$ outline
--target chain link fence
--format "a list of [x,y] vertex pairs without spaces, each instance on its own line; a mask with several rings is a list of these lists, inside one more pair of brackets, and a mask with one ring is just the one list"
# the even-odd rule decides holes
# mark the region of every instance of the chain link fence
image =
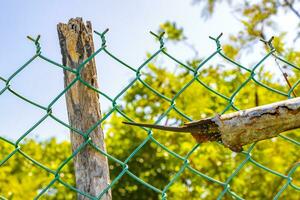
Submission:
[[[81,68],[98,54],[105,54],[112,59],[118,62],[120,67],[124,67],[131,71],[134,76],[133,80],[120,91],[116,96],[112,97],[85,82],[77,71],[67,66],[62,65],[44,56],[41,51],[41,47],[39,42],[40,36],[36,38],[27,37],[36,45],[36,54],[10,76],[6,78],[0,76],[0,80],[5,86],[0,91],[0,98],[3,93],[10,93],[31,105],[37,107],[45,112],[44,116],[14,142],[0,136],[0,140],[11,145],[14,149],[10,154],[5,156],[0,162],[0,169],[14,155],[19,154],[36,166],[54,175],[53,180],[45,187],[40,190],[35,198],[38,199],[55,183],[59,183],[66,187],[91,199],[100,199],[106,192],[114,187],[122,177],[126,174],[140,184],[142,184],[160,195],[162,199],[167,199],[168,190],[178,179],[183,172],[187,170],[191,172],[195,175],[217,184],[223,188],[223,191],[218,195],[218,199],[222,199],[226,193],[236,199],[244,199],[230,189],[230,183],[247,163],[251,163],[265,171],[286,180],[284,184],[273,199],[278,199],[285,190],[290,187],[296,192],[300,192],[300,187],[293,183],[293,175],[300,164],[299,162],[292,166],[286,175],[273,170],[268,167],[261,164],[252,158],[251,152],[256,144],[253,144],[246,150],[242,152],[244,159],[227,179],[223,182],[215,179],[197,170],[190,165],[189,160],[190,156],[200,147],[200,144],[195,145],[186,155],[182,156],[174,152],[156,140],[152,131],[148,129],[144,129],[148,134],[135,150],[129,154],[126,160],[121,160],[101,150],[90,140],[89,135],[95,128],[103,123],[112,113],[117,112],[124,117],[124,120],[134,121],[126,114],[121,110],[117,102],[123,94],[127,92],[136,82],[140,83],[154,94],[169,102],[169,107],[157,120],[154,124],[158,124],[172,110],[180,115],[188,121],[192,121],[192,118],[176,107],[176,100],[191,84],[195,82],[206,88],[208,92],[213,93],[228,102],[227,106],[220,114],[224,113],[230,109],[239,110],[234,103],[234,99],[242,88],[246,87],[249,82],[254,81],[257,85],[287,98],[293,98],[293,92],[300,82],[299,80],[290,86],[290,90],[286,93],[270,87],[255,78],[255,73],[258,67],[262,65],[267,58],[271,57],[299,71],[299,67],[287,61],[276,54],[276,50],[272,45],[272,39],[268,41],[263,41],[269,46],[270,50],[252,69],[250,69],[236,62],[225,55],[222,50],[220,42],[221,34],[217,37],[209,37],[216,45],[216,50],[195,68],[183,63],[174,57],[165,50],[163,34],[158,35],[150,32],[160,43],[159,49],[150,56],[137,68],[132,67],[115,56],[106,46],[106,42],[105,35],[108,29],[101,33],[94,31],[102,42],[102,46],[90,57],[78,67]],[[20,144],[35,128],[44,122],[47,118],[51,118],[61,125],[81,135],[85,138],[85,142],[65,160],[64,160],[56,170],[51,169],[35,160],[23,151]],[[61,179],[60,174],[63,167],[72,160],[75,155],[88,146],[94,148],[100,153],[107,157],[111,162],[115,162],[122,166],[122,171],[111,181],[110,185],[97,196],[92,196],[85,192],[79,190]],[[64,122],[52,114],[52,108],[56,103],[76,82],[81,82],[89,88],[99,93],[104,98],[111,102],[112,107],[102,119],[100,120],[86,132],[79,131]],[[51,64],[55,67],[63,69],[75,74],[76,78],[47,105],[41,105],[15,91],[10,83],[16,77],[36,59],[40,59]],[[153,143],[175,158],[182,161],[181,168],[177,172],[170,180],[168,184],[158,188],[146,182],[134,174],[134,171],[130,171],[129,161],[149,142]],[[141,72],[157,55],[162,55],[168,57],[181,67],[193,74],[193,78],[176,93],[173,98],[169,98],[153,88],[141,78]],[[202,81],[199,75],[200,69],[217,56],[220,56],[233,65],[244,70],[248,73],[247,79],[228,97],[215,90]],[[286,136],[280,135],[280,137],[294,144],[299,148],[300,142]],[[14,116],[5,116],[9,118]]]

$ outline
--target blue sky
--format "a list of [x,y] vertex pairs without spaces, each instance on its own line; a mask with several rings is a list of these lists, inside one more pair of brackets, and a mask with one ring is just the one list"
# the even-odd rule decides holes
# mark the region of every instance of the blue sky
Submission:
[[[208,39],[209,35],[218,35],[221,31],[225,35],[224,39],[231,33],[235,33],[241,28],[241,24],[231,15],[229,7],[225,4],[218,7],[214,16],[206,21],[201,18],[201,7],[192,5],[192,0],[181,1],[177,0],[146,0],[142,1],[136,0],[127,1],[115,0],[82,1],[76,0],[63,1],[59,0],[45,1],[21,1],[12,0],[1,2],[0,23],[1,27],[0,38],[1,45],[0,52],[0,76],[7,78],[28,59],[34,55],[35,49],[33,43],[26,39],[27,35],[35,36],[41,34],[41,42],[43,55],[56,61],[61,62],[56,26],[60,22],[67,22],[70,17],[83,17],[83,19],[92,21],[94,30],[101,31],[107,28],[111,29],[107,35],[107,44],[109,49],[131,66],[136,67],[145,60],[146,52],[152,52],[157,49],[158,44],[149,33],[150,30],[156,31],[160,24],[168,20],[177,22],[179,26],[183,27],[189,42],[193,43],[201,56],[209,55],[215,48],[214,44]],[[63,74],[62,70],[39,59],[33,63],[15,78],[11,83],[12,88],[25,96],[46,106],[63,88]],[[35,122],[43,116],[44,112],[26,103],[6,91],[0,98],[0,135],[15,140],[23,134]],[[96,59],[101,90],[112,96],[116,94],[135,76],[104,55],[98,55]],[[37,137],[43,139],[54,136],[60,139],[67,139],[69,131],[51,120],[47,120],[30,134],[30,137]],[[183,61],[193,56],[193,52],[184,49],[184,46],[176,46],[170,44],[169,51]],[[64,96],[53,107],[54,115],[67,122]],[[101,105],[104,111],[108,109],[110,103],[103,101]],[[98,37],[94,36],[94,40],[96,47],[101,43]],[[4,85],[0,83],[0,90]]]

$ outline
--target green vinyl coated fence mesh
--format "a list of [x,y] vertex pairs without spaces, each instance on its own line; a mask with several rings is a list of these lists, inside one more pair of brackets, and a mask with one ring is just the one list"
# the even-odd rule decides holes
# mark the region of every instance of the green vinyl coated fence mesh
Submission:
[[[133,80],[127,85],[116,96],[111,97],[82,80],[79,73],[75,70],[67,66],[64,66],[42,55],[39,41],[40,37],[34,38],[28,37],[36,46],[36,54],[31,58],[8,78],[0,77],[0,81],[4,83],[4,88],[0,89],[0,98],[3,93],[10,93],[24,101],[44,111],[45,115],[34,124],[22,135],[14,143],[5,137],[0,136],[0,140],[11,145],[14,149],[10,154],[4,157],[0,162],[0,169],[14,155],[19,154],[35,165],[48,172],[54,175],[53,180],[47,184],[47,186],[39,190],[35,199],[42,197],[53,184],[58,183],[66,187],[91,199],[100,199],[106,192],[114,187],[122,177],[126,174],[139,183],[159,194],[162,199],[167,199],[168,190],[178,179],[184,171],[188,170],[194,175],[212,182],[224,188],[218,195],[218,199],[222,199],[226,193],[236,199],[243,199],[240,195],[231,190],[230,184],[240,171],[247,163],[251,163],[255,166],[284,180],[284,184],[273,198],[278,199],[283,192],[289,187],[295,192],[300,192],[300,187],[293,183],[293,175],[300,165],[300,161],[291,167],[287,174],[283,174],[263,165],[252,158],[251,152],[256,144],[251,145],[248,149],[243,151],[244,159],[236,168],[226,181],[220,181],[194,168],[190,165],[189,158],[195,151],[196,149],[201,148],[201,144],[195,145],[185,156],[179,155],[156,140],[152,130],[144,129],[148,134],[133,152],[128,153],[127,160],[121,160],[101,150],[90,140],[89,135],[94,129],[105,121],[112,113],[117,112],[124,117],[124,120],[134,121],[128,115],[121,110],[117,102],[121,96],[125,93],[137,82],[141,83],[145,87],[149,89],[152,93],[169,102],[169,108],[159,117],[155,123],[157,124],[169,113],[173,110],[188,121],[192,121],[192,118],[176,107],[176,100],[193,82],[198,83],[207,89],[207,92],[213,93],[228,102],[227,106],[220,114],[226,113],[229,109],[240,110],[234,103],[235,98],[242,88],[246,87],[250,81],[254,81],[259,87],[263,87],[273,92],[288,98],[294,98],[293,91],[300,82],[300,80],[296,81],[286,93],[270,87],[255,78],[256,69],[263,64],[267,58],[271,57],[299,71],[299,67],[287,61],[276,54],[276,51],[272,45],[272,39],[269,41],[264,41],[269,47],[269,52],[250,69],[236,62],[225,55],[222,50],[220,42],[221,34],[217,37],[209,37],[216,45],[216,50],[195,68],[183,63],[171,55],[165,50],[163,34],[158,35],[150,32],[160,43],[159,49],[155,52],[144,62],[136,68],[127,64],[115,56],[106,46],[105,34],[108,30],[101,33],[94,31],[102,42],[102,46],[90,57],[82,63],[78,70],[81,68],[98,54],[105,54],[112,59],[118,62],[120,67],[124,67],[131,71],[134,76]],[[81,135],[85,138],[85,142],[65,160],[61,163],[59,167],[55,170],[50,169],[37,161],[23,151],[20,144],[33,130],[48,118],[51,118],[61,125]],[[77,153],[88,145],[94,148],[102,154],[106,156],[112,162],[116,162],[122,166],[122,171],[113,179],[108,187],[97,196],[92,196],[78,189],[62,180],[60,176],[61,170]],[[99,121],[85,133],[77,130],[67,124],[52,114],[52,107],[77,81],[81,82],[98,93],[104,98],[111,102],[112,107],[103,118]],[[75,80],[56,96],[47,106],[41,105],[23,96],[13,89],[11,82],[23,70],[31,64],[35,59],[41,59],[51,64],[55,67],[61,68],[77,75]],[[143,180],[130,170],[129,162],[149,141],[162,148],[165,152],[179,160],[183,163],[180,168],[171,179],[169,183],[158,188]],[[181,90],[177,91],[173,98],[169,98],[153,88],[141,78],[141,72],[157,55],[162,55],[168,57],[181,67],[186,68],[193,77],[188,83],[182,86]],[[202,81],[199,76],[199,72],[206,63],[217,56],[222,57],[236,67],[240,68],[247,71],[248,76],[244,82],[228,97],[220,93]],[[290,142],[300,148],[300,142],[281,134],[279,137]],[[1,198],[6,199],[3,195]]]

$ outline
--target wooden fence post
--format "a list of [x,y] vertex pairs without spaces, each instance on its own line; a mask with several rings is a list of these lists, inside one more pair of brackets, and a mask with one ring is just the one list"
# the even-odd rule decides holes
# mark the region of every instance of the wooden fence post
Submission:
[[[84,23],[81,18],[69,19],[68,24],[59,23],[57,27],[62,57],[63,65],[76,69],[80,66],[80,64],[94,53],[94,46],[92,34],[92,27],[90,22]],[[87,193],[93,196],[99,195],[109,184],[109,171],[107,158],[98,152],[88,144],[74,158],[74,162],[76,181],[76,188],[83,192]],[[86,86],[79,81],[77,81],[68,91],[66,94],[66,101],[70,126],[82,131],[85,132],[95,124],[102,117],[101,114],[99,99],[99,94]],[[85,81],[94,87],[98,87],[95,59],[92,59],[85,65],[80,73],[80,77]],[[102,128],[99,126],[93,130],[90,135],[92,142],[105,151],[104,137]],[[71,143],[73,153],[82,144],[85,142],[85,138],[77,133],[71,131]],[[64,70],[64,78],[65,88],[77,77],[74,73]],[[110,190],[101,198],[107,200],[112,199]],[[88,199],[88,198],[78,193],[78,200]]]

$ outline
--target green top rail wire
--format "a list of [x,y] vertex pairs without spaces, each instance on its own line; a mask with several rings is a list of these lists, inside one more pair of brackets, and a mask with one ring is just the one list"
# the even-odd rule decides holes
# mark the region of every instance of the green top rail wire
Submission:
[[[89,135],[98,125],[103,123],[114,111],[123,116],[125,120],[134,121],[121,110],[117,102],[121,96],[129,90],[134,83],[139,82],[156,95],[169,103],[169,107],[157,120],[154,124],[158,124],[172,109],[188,121],[193,119],[176,107],[176,98],[182,93],[195,81],[206,88],[207,92],[211,92],[228,102],[227,107],[220,113],[223,114],[231,108],[239,110],[234,104],[234,100],[237,94],[252,80],[258,85],[287,98],[293,98],[292,92],[300,82],[300,79],[293,85],[287,93],[269,87],[255,78],[255,71],[267,58],[272,57],[299,71],[299,67],[287,61],[283,58],[277,55],[272,43],[272,38],[268,41],[262,41],[269,46],[269,52],[250,69],[236,62],[225,55],[222,50],[220,40],[222,34],[216,37],[209,37],[216,45],[216,50],[213,52],[195,68],[181,62],[166,51],[165,49],[163,33],[159,35],[152,32],[151,33],[160,43],[159,49],[155,52],[145,61],[139,66],[135,68],[127,64],[117,57],[107,48],[105,36],[108,30],[101,33],[94,31],[102,43],[101,47],[75,70],[67,66],[62,65],[44,56],[41,51],[41,47],[39,42],[40,36],[36,38],[28,37],[35,45],[36,49],[35,54],[8,78],[0,77],[0,81],[5,84],[4,88],[0,89],[0,98],[3,93],[7,92],[12,94],[24,101],[44,111],[44,116],[40,119],[20,137],[14,142],[0,136],[0,140],[9,144],[15,148],[12,152],[0,161],[0,166],[4,165],[11,157],[18,153],[33,164],[54,175],[53,180],[49,182],[47,186],[40,190],[35,199],[39,199],[54,183],[59,183],[68,188],[89,198],[94,200],[99,199],[109,190],[126,174],[139,183],[161,195],[161,199],[167,199],[167,192],[171,185],[175,183],[182,173],[187,170],[191,172],[195,175],[224,187],[218,196],[218,199],[222,199],[226,193],[236,199],[244,199],[230,189],[230,183],[243,167],[249,162],[253,164],[257,167],[285,180],[285,184],[279,190],[274,199],[278,199],[283,192],[289,187],[299,192],[300,187],[294,184],[292,177],[296,170],[300,166],[299,162],[291,168],[287,174],[282,174],[267,167],[256,161],[252,158],[251,152],[256,144],[253,144],[246,150],[242,152],[244,159],[227,179],[225,182],[217,180],[193,168],[190,164],[189,159],[195,150],[200,147],[200,144],[195,145],[186,155],[179,155],[168,148],[156,140],[151,130],[142,128],[143,130],[147,131],[147,135],[134,151],[130,153],[126,159],[122,161],[107,153],[98,148],[90,139]],[[52,170],[32,158],[24,152],[19,144],[38,126],[47,118],[51,118],[61,125],[85,137],[85,142],[66,159],[62,162],[56,170]],[[111,181],[110,185],[97,196],[92,196],[78,189],[63,181],[60,176],[61,170],[80,150],[87,147],[88,145],[94,148],[99,152],[104,155],[112,162],[116,162],[122,167],[122,171]],[[112,103],[112,107],[102,119],[100,120],[85,133],[75,129],[58,118],[52,113],[52,107],[60,97],[64,95],[77,81],[81,82],[98,93]],[[47,105],[41,105],[23,96],[13,89],[11,82],[23,70],[29,66],[35,59],[41,59],[59,68],[70,71],[76,75],[76,78]],[[130,169],[129,162],[144,146],[147,142],[152,142],[174,157],[182,161],[182,165],[175,175],[171,178],[169,183],[159,188],[156,187],[138,177]],[[105,54],[120,64],[120,67],[128,68],[135,75],[134,79],[119,92],[115,97],[111,97],[81,79],[79,71],[85,66],[85,64],[99,53]],[[173,98],[169,98],[153,88],[141,79],[141,73],[148,63],[160,54],[166,56],[193,74],[193,78],[176,93]],[[228,97],[222,94],[205,84],[199,77],[199,70],[209,61],[215,58],[216,56],[220,56],[235,66],[244,70],[248,73],[247,79]],[[291,142],[298,147],[300,147],[300,142],[286,136],[278,136]]]

